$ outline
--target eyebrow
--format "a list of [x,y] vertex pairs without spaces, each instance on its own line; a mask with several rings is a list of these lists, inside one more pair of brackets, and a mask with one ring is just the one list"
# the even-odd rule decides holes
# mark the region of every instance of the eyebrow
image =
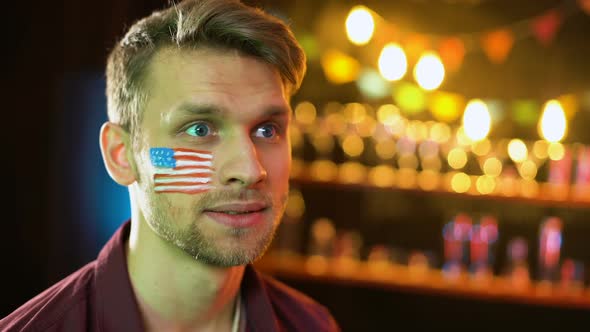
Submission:
[[[223,116],[229,112],[227,109],[218,106],[213,104],[205,104],[183,103],[172,112],[175,113],[179,113],[182,115],[208,115]],[[270,105],[272,106],[267,107],[264,111],[259,117],[263,118],[270,117],[281,117],[286,116],[288,117],[291,111],[289,107]]]

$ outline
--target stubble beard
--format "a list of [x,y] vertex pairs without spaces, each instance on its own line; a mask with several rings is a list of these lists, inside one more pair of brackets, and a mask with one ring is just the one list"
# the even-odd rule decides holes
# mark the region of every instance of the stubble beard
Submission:
[[[287,191],[276,199],[255,190],[246,190],[238,193],[210,191],[202,194],[197,204],[191,208],[189,215],[192,222],[185,226],[179,226],[177,222],[178,218],[186,218],[187,212],[175,209],[169,198],[153,191],[149,193],[150,213],[145,216],[152,229],[162,238],[169,243],[174,245],[198,261],[210,265],[220,267],[228,267],[248,264],[253,262],[264,254],[272,242],[286,206]],[[220,203],[249,199],[264,200],[269,206],[269,220],[266,220],[261,229],[245,229],[235,228],[226,230],[224,235],[237,244],[230,248],[222,247],[202,230],[201,223],[204,217],[201,212],[206,208]],[[248,243],[248,245],[238,245],[243,243]]]

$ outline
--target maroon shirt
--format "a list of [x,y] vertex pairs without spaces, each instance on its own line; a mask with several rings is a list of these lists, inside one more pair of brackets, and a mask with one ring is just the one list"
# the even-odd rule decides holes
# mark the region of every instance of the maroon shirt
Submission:
[[[0,332],[31,331],[97,331],[105,332],[114,331],[135,332],[144,330],[138,306],[127,271],[125,244],[129,234],[130,221],[121,226],[100,252],[98,258],[41,293],[0,321]],[[305,295],[274,279],[258,272],[248,264],[241,285],[241,292],[246,310],[246,331],[340,331],[340,327],[326,308]]]

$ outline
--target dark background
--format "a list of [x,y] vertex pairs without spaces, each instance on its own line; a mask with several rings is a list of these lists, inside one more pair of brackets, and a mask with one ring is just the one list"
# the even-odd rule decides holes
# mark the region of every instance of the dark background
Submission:
[[[105,119],[102,77],[107,51],[133,21],[165,5],[165,0],[117,0],[83,1],[59,1],[7,2],[2,21],[4,70],[8,75],[3,81],[5,97],[3,136],[5,150],[3,158],[4,174],[9,183],[4,193],[1,257],[0,317],[4,316],[41,291],[92,259],[111,232],[125,219],[127,198],[123,189],[109,185],[99,158],[96,124]],[[466,59],[465,67],[448,84],[449,88],[469,96],[524,97],[549,98],[565,92],[588,90],[590,78],[590,17],[581,12],[565,21],[553,46],[549,49],[543,49],[532,41],[521,42],[503,67],[485,65],[483,56]],[[477,7],[461,5],[462,1],[375,1],[363,1],[379,11],[414,23],[417,30],[450,32],[463,28],[472,31],[496,26],[540,13],[554,5],[555,1],[481,1]],[[316,65],[310,64],[309,73],[299,95],[317,102],[338,99],[345,101],[358,98],[353,87],[345,86],[335,89],[327,84]],[[270,1],[248,1],[269,6],[291,17],[295,30],[314,30],[310,25],[319,12],[318,7],[330,2]],[[589,112],[581,112],[567,140],[590,144],[590,132],[586,128]],[[87,162],[100,174],[96,179],[90,174],[81,174],[76,167]],[[113,192],[114,201],[102,201],[101,190]],[[92,222],[109,216],[113,224],[99,225]],[[375,301],[370,294],[360,292],[361,301]],[[102,204],[107,208],[120,207],[120,212],[100,211]],[[325,301],[336,306],[338,301],[323,293]],[[300,286],[311,291],[317,290],[317,286]],[[87,188],[83,197],[79,197],[81,188]],[[91,206],[85,206],[94,198],[98,200]],[[576,250],[590,252],[587,246]],[[357,4],[350,1],[339,1],[345,4]],[[482,77],[486,77],[485,84],[480,84]],[[96,101],[91,105],[85,105],[90,100]],[[441,304],[435,301],[431,307]]]

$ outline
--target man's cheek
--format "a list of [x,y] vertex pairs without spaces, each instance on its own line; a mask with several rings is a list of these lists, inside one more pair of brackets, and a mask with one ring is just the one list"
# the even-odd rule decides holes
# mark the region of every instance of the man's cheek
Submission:
[[214,171],[213,166],[213,154],[209,151],[180,148],[155,147],[150,149],[150,160],[152,165],[155,169],[154,176],[154,190],[158,193],[173,193],[196,194],[202,193],[213,189],[212,180]]

